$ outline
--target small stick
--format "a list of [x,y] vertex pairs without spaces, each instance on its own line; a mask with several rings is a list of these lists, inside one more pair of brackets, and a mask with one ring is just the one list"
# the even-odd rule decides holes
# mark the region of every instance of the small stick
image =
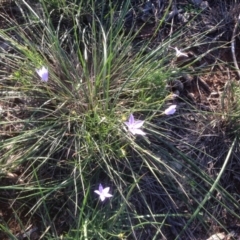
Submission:
[[235,36],[238,24],[240,23],[240,13],[234,27],[232,36],[231,41],[231,46],[232,56],[234,63],[234,65],[236,69],[239,79],[240,81],[240,71],[237,61],[235,51],[235,40],[236,36]]

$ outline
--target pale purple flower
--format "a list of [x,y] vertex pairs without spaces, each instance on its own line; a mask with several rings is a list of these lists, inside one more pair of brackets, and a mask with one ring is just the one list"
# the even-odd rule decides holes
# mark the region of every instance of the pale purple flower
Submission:
[[109,198],[113,196],[114,195],[112,195],[108,193],[110,189],[110,187],[103,188],[103,187],[100,183],[99,185],[99,189],[94,191],[94,192],[98,194],[101,200],[102,201],[103,201],[107,198]]
[[176,111],[176,105],[171,105],[171,106],[167,108],[164,112],[166,115],[171,115],[175,113]]
[[48,77],[49,73],[48,74],[48,69],[43,66],[41,67],[43,68],[37,69],[36,70],[37,73],[41,79],[41,81],[46,82],[48,81]]
[[176,47],[174,48],[176,52],[176,57],[184,56],[187,57],[189,56],[187,54],[182,52]]
[[128,126],[128,130],[134,135],[137,134],[141,135],[145,135],[147,134],[140,129],[144,123],[144,121],[138,120],[135,121],[133,114],[130,114],[130,116],[128,122],[124,122],[126,126],[127,125]]

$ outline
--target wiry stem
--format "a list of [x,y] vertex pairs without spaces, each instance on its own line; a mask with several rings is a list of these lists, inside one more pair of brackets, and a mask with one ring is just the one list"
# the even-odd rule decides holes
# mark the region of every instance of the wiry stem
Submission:
[[231,41],[231,47],[232,55],[234,63],[234,65],[236,69],[239,79],[240,81],[240,71],[237,61],[235,51],[235,45],[236,31],[237,27],[240,22],[240,13],[234,27],[232,36]]

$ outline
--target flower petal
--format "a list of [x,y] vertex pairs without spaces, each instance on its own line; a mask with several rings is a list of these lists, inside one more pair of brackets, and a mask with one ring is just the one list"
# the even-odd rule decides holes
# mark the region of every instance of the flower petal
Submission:
[[47,82],[48,81],[48,77],[49,73],[48,75],[48,69],[46,67],[42,66],[42,68],[38,69],[36,69],[36,71],[39,76],[43,82]]
[[108,193],[110,189],[110,187],[107,187],[103,189],[102,192],[104,195]]
[[132,132],[133,135],[137,134],[140,135],[145,135],[147,134],[140,129],[130,128],[132,129],[128,129]]
[[112,195],[108,193],[103,195],[107,198],[113,197],[112,196],[114,195]]
[[102,193],[103,192],[103,188],[102,184],[99,184],[99,192]]
[[166,109],[165,109],[164,113],[167,115],[171,115],[175,113],[176,111],[176,105],[171,105],[171,106]]
[[106,195],[101,194],[100,197],[101,201],[104,201],[106,197],[104,196]]
[[133,124],[135,122],[133,114],[131,112],[128,123],[131,124]]
[[48,80],[48,73],[46,72],[47,73],[43,73],[42,76],[42,81],[47,82]]
[[125,122],[123,123],[129,127],[132,125],[128,122]]
[[188,55],[187,54],[182,52],[176,47],[175,48],[177,58],[178,57],[183,56],[188,57]]
[[99,195],[101,195],[101,192],[98,190],[93,191]]
[[132,126],[132,128],[136,128],[135,129],[142,127],[142,126],[144,123],[144,121],[138,120],[137,121],[136,120]]

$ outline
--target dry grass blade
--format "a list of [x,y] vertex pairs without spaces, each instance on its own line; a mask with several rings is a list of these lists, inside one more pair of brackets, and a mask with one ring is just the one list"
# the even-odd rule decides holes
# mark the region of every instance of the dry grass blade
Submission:
[[240,24],[240,13],[237,18],[236,23],[235,23],[232,35],[231,44],[231,48],[233,61],[238,75],[240,81],[240,71],[236,57],[235,51],[236,33],[237,29]]

